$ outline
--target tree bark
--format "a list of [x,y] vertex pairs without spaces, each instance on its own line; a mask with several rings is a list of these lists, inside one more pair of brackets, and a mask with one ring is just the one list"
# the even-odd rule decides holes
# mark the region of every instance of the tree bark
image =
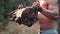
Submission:
[[4,0],[4,10],[5,8],[4,13],[4,17],[7,18],[7,1],[9,0]]
[[24,7],[25,8],[26,7],[28,2],[30,1],[27,0],[21,0],[21,4],[17,7],[19,8],[23,8]]

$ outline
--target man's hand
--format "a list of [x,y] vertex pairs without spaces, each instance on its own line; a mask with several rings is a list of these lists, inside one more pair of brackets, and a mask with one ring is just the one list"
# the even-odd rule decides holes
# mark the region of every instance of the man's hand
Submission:
[[40,7],[40,3],[38,2],[34,2],[32,6],[34,8],[39,8]]
[[41,12],[42,10],[41,6],[40,8],[40,3],[38,2],[34,2],[32,6],[32,8],[36,9],[38,9],[36,10]]

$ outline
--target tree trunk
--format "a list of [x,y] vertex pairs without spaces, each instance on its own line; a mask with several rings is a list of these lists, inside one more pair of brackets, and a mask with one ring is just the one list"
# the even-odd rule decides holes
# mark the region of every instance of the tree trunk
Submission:
[[8,13],[7,8],[7,1],[9,0],[4,0],[4,10],[5,8],[4,13],[4,18],[7,18],[7,11]]
[[25,8],[28,2],[28,0],[22,0],[22,4]]
[[27,5],[29,1],[27,0],[21,0],[21,4],[17,7],[19,8],[23,8],[24,6],[24,9]]

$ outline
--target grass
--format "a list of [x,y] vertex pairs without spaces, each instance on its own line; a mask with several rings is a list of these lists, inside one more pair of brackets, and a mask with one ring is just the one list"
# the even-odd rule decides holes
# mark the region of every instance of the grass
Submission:
[[40,24],[36,23],[31,27],[28,27],[22,24],[23,25],[19,25],[19,24],[14,22],[10,22],[7,27],[6,26],[7,31],[1,31],[0,34],[37,34],[38,31],[40,26],[38,25]]
[[[39,27],[40,27],[38,22],[33,25],[32,27],[28,27],[22,24],[20,26],[19,24],[14,22],[10,22],[8,25],[8,26],[5,27],[7,29],[5,30],[4,31],[4,26],[1,24],[0,25],[0,34],[39,34],[37,33],[39,29]],[[59,31],[60,33],[60,30],[58,30]]]

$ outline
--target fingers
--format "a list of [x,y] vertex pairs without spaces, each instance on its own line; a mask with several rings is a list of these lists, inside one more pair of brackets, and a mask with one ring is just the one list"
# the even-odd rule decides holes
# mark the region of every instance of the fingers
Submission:
[[40,7],[40,3],[38,2],[34,2],[32,6],[32,7],[36,8]]

